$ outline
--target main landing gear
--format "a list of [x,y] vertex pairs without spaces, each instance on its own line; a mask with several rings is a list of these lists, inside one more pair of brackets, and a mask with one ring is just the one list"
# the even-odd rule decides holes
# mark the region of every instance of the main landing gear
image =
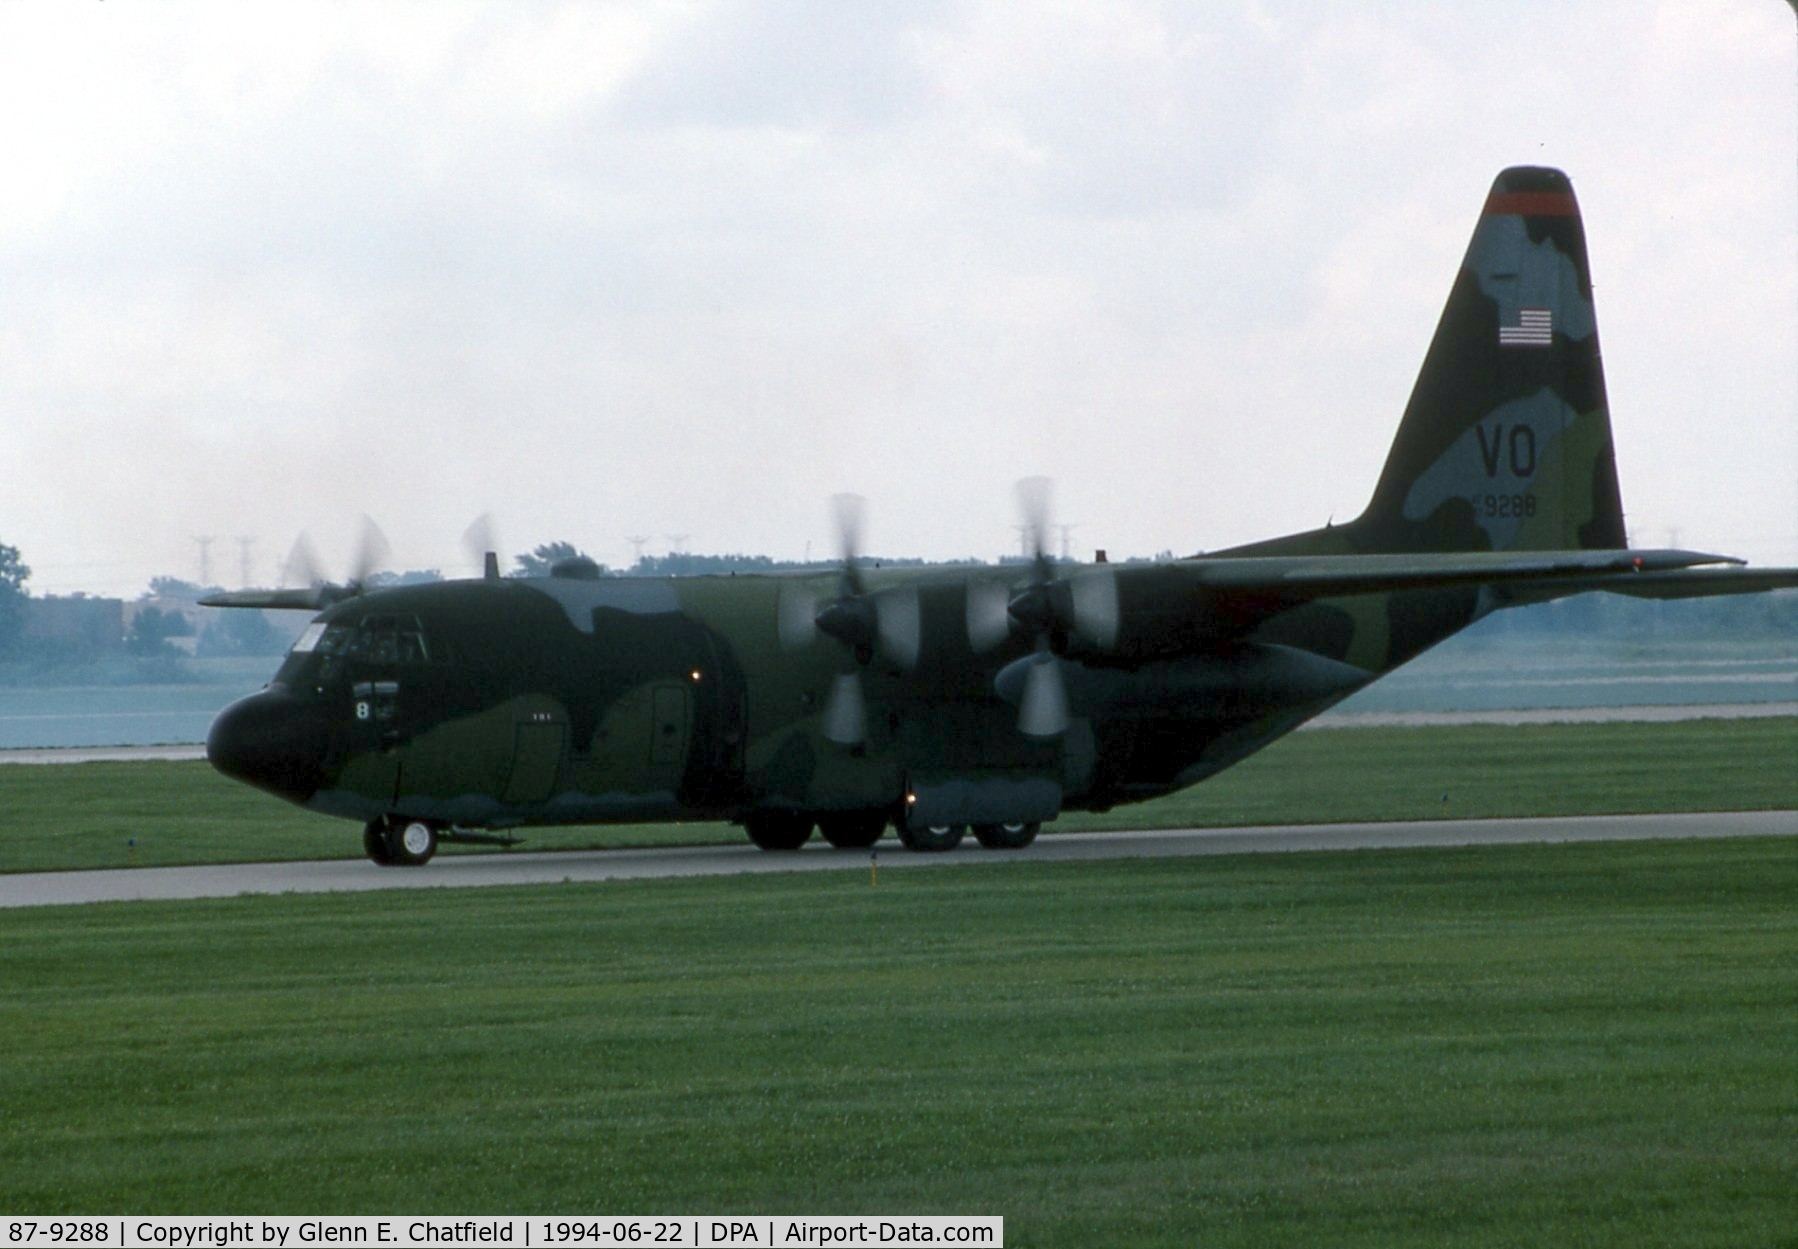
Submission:
[[793,811],[763,811],[750,814],[743,823],[751,842],[763,850],[778,851],[797,850],[810,839],[815,825],[832,847],[840,849],[864,849],[874,846],[885,831],[888,819],[883,811],[871,810],[826,813],[816,817],[806,813]]
[[819,821],[820,830],[829,844],[838,849],[865,849],[874,846],[885,831],[887,820],[884,811],[835,813],[821,817]]
[[790,851],[799,849],[812,836],[813,822],[809,815],[790,811],[762,811],[751,814],[744,819],[744,827],[750,839],[758,848],[768,851]]
[[928,826],[909,829],[901,828],[899,834],[902,842],[908,849],[924,852],[941,852],[954,849],[962,842],[967,832],[972,831],[979,844],[988,850],[1012,850],[1025,848],[1034,841],[1041,828],[1040,822],[989,824],[962,825]]
[[898,830],[901,842],[907,849],[920,852],[945,852],[955,849],[965,837],[968,828],[964,825],[924,826],[912,827],[902,824]]
[[978,824],[973,826],[973,832],[980,845],[986,849],[1020,849],[1028,846],[1034,841],[1041,828],[1040,821],[1026,823]]

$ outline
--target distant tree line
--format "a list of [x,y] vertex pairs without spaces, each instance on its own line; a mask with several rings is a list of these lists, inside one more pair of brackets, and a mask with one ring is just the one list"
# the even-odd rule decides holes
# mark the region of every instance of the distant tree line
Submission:
[[[84,597],[33,599],[26,586],[32,572],[17,547],[0,542],[0,684],[34,679],[48,673],[102,672],[107,678],[179,680],[186,658],[276,657],[284,653],[295,634],[254,609],[198,609],[197,601],[218,589],[164,576],[153,578],[146,593],[127,610],[122,600]],[[1490,639],[1593,635],[1628,641],[1700,636],[1742,640],[1798,638],[1798,590],[1680,601],[1640,600],[1597,592],[1497,614],[1480,626]],[[626,570],[610,570],[569,542],[551,542],[515,556],[511,577],[547,576],[556,569],[586,577],[673,577],[831,570],[839,562],[777,560],[765,555],[672,553],[642,557]],[[372,587],[442,581],[438,569],[377,573],[367,580]],[[864,565],[895,567],[964,566],[983,562],[863,557]],[[1013,569],[1029,562],[1013,555],[998,561]]]
[[1543,637],[1589,635],[1628,640],[1702,636],[1737,639],[1798,639],[1798,589],[1765,593],[1678,600],[1639,599],[1624,595],[1592,592],[1542,604],[1500,612],[1483,624],[1493,636]]
[[8,662],[16,658],[24,630],[24,620],[28,595],[24,587],[32,571],[23,562],[18,548],[0,542],[0,663]]
[[[514,558],[513,577],[550,576],[559,564],[565,568],[584,565],[584,575],[606,577],[676,577],[830,570],[839,566],[840,560],[810,561],[777,560],[766,555],[672,552],[661,556],[644,555],[627,568],[613,569],[594,560],[572,543],[559,541],[541,545]],[[864,557],[861,562],[869,566],[904,567],[930,566],[932,562],[917,558]],[[948,562],[956,566],[980,561],[969,560]]]

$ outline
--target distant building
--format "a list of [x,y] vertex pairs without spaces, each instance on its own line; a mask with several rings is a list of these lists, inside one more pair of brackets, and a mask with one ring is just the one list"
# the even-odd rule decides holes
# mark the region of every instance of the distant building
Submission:
[[125,604],[121,599],[92,597],[78,594],[68,597],[35,597],[26,599],[21,640],[27,648],[68,653],[103,655],[123,650],[125,634]]

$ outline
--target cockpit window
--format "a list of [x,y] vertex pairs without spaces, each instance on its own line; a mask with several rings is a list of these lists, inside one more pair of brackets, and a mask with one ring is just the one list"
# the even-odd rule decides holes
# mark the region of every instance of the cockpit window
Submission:
[[446,659],[441,647],[432,647],[418,617],[407,614],[371,614],[356,622],[312,622],[294,644],[278,679],[296,680],[304,673],[324,687],[344,680],[347,673],[369,667],[386,670],[423,666]]
[[313,621],[293,644],[289,653],[298,657],[316,652],[322,656],[329,657],[341,655],[350,650],[357,635],[357,630],[354,626],[338,623],[328,625],[322,621]]
[[317,649],[320,654],[329,657],[340,656],[353,650],[357,632],[355,627],[345,624],[331,624],[324,632],[317,644]]
[[309,624],[305,630],[290,648],[290,653],[297,655],[309,654],[316,648],[321,637],[328,627],[323,622],[315,620]]
[[358,632],[354,626],[338,623],[330,624],[314,621],[291,647],[291,654],[302,655],[315,652],[327,658],[342,655],[351,649]]
[[351,654],[367,663],[393,665],[423,665],[430,661],[430,649],[418,617],[406,615],[370,615],[363,619],[351,645]]

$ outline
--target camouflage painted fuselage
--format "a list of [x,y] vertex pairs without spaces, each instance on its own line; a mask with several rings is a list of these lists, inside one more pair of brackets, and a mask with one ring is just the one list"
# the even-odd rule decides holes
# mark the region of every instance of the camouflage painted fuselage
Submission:
[[[353,599],[324,613],[260,698],[278,700],[290,721],[311,725],[282,740],[283,765],[260,783],[314,809],[364,821],[392,815],[471,827],[740,816],[757,809],[901,812],[909,795],[966,805],[934,820],[1006,815],[1051,818],[1062,807],[1104,807],[1165,792],[1223,768],[1372,678],[1355,660],[1384,664],[1396,643],[1412,650],[1431,641],[1400,623],[1381,627],[1378,652],[1357,656],[1351,615],[1324,612],[1325,633],[1308,648],[1193,626],[1206,618],[1185,609],[1205,596],[1178,564],[1116,568],[1126,630],[1114,655],[1064,659],[1072,717],[1066,732],[1044,739],[1019,732],[1016,700],[1001,696],[1000,672],[1030,652],[1022,640],[976,656],[963,638],[966,581],[996,579],[992,571],[868,574],[873,592],[904,578],[917,585],[925,647],[909,671],[872,657],[862,665],[826,636],[797,651],[783,646],[775,628],[781,584],[809,580],[827,594],[836,577],[475,581],[397,588]],[[834,680],[859,669],[868,707],[864,740],[847,746],[825,736],[822,719]],[[1467,619],[1475,596],[1463,591],[1433,610]]]

